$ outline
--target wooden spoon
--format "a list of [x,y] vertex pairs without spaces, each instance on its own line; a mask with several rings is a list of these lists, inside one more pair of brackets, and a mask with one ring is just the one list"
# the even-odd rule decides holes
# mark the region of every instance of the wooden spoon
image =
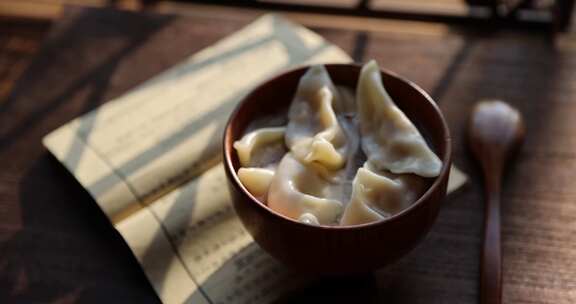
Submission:
[[484,175],[486,197],[484,231],[484,240],[481,258],[480,297],[480,304],[501,304],[502,290],[500,212],[500,197],[502,176],[505,165],[524,138],[524,124],[520,113],[505,102],[499,101],[483,101],[478,103],[472,111],[469,123],[469,145],[475,157],[483,169]]

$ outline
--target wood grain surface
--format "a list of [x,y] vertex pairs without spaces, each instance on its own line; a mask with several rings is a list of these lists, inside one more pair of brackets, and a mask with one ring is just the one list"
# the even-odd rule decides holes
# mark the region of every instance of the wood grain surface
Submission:
[[[472,183],[444,203],[437,222],[426,240],[409,255],[393,266],[370,275],[352,278],[328,279],[281,299],[282,303],[302,303],[316,301],[339,303],[478,303],[478,268],[483,210],[479,172],[469,157],[464,142],[467,115],[476,100],[490,96],[506,100],[526,115],[527,138],[517,162],[505,179],[502,199],[503,303],[576,303],[576,136],[576,75],[576,50],[573,46],[555,47],[546,34],[500,30],[468,31],[448,27],[434,32],[408,32],[402,28],[370,31],[351,30],[328,25],[312,28],[360,60],[375,58],[381,65],[412,80],[430,92],[445,113],[454,137],[455,163],[471,175]],[[0,108],[0,303],[155,303],[159,302],[127,247],[86,192],[41,145],[40,139],[53,129],[119,95],[252,20],[253,14],[238,10],[232,18],[197,13],[187,17],[123,12],[101,9],[70,9],[53,28],[37,56]]]
[[49,23],[45,22],[31,22],[11,20],[0,18],[0,104],[5,100],[12,89],[16,81],[22,74],[36,54],[44,36],[49,28]]

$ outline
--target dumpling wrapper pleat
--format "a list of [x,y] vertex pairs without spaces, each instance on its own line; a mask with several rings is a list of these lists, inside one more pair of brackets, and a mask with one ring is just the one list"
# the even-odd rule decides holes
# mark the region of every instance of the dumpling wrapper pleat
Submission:
[[371,169],[369,164],[365,164],[365,166],[359,169],[353,181],[353,188],[351,197],[340,222],[341,225],[356,225],[376,221],[387,218],[405,209],[415,202],[422,194],[426,188],[426,181],[424,178],[410,174],[406,174],[398,175],[387,172],[375,172],[373,167]]
[[237,151],[240,163],[244,167],[250,167],[254,165],[253,157],[256,151],[263,148],[269,144],[282,141],[284,137],[286,129],[285,127],[271,127],[267,128],[263,128],[250,132],[234,143],[234,147]]
[[329,225],[337,222],[338,217],[342,214],[343,204],[337,200],[324,198],[328,196],[326,192],[329,187],[329,183],[318,174],[314,169],[299,162],[291,153],[287,153],[281,161],[273,178],[268,193],[268,206],[272,209],[284,215],[294,219],[300,219],[302,215],[307,214],[313,215],[319,224]]
[[335,170],[342,168],[345,164],[346,146],[346,138],[339,124],[333,107],[335,102],[339,99],[339,93],[332,82],[324,66],[313,66],[307,70],[300,80],[296,94],[291,104],[288,115],[289,120],[286,132],[285,141],[289,149],[299,161],[308,164],[314,162],[322,165],[328,169]]

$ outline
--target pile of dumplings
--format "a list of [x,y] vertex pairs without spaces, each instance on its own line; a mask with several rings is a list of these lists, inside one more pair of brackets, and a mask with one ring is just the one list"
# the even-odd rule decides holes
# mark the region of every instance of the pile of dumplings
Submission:
[[390,217],[411,205],[426,191],[431,179],[438,176],[443,163],[430,148],[418,130],[393,101],[384,87],[378,65],[374,60],[363,66],[355,93],[348,88],[335,86],[324,66],[320,65],[309,68],[299,81],[297,91],[289,109],[287,122],[284,126],[253,128],[234,144],[241,166],[237,174],[245,188],[255,197],[280,214],[311,225],[355,225],[377,221]]

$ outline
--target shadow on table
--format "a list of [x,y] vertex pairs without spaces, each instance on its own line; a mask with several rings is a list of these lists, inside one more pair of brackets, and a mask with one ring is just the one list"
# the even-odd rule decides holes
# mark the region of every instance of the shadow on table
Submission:
[[382,299],[380,296],[384,291],[378,288],[377,280],[374,274],[361,275],[335,278],[329,278],[317,279],[310,284],[298,290],[292,292],[283,296],[278,300],[274,302],[278,304],[299,303],[381,303]]
[[[89,195],[46,151],[34,152],[46,130],[39,128],[49,121],[53,124],[54,112],[67,110],[70,117],[58,115],[59,119],[69,119],[92,109],[103,102],[115,70],[124,59],[132,55],[156,32],[171,22],[171,16],[152,16],[146,17],[107,11],[111,15],[118,15],[116,19],[103,17],[106,13],[87,10],[59,24],[45,44],[40,56],[35,59],[29,69],[39,73],[27,73],[7,100],[0,105],[0,118],[7,128],[0,138],[0,152],[15,153],[9,148],[26,145],[27,155],[12,157],[19,161],[26,157],[25,164],[15,164],[22,172],[17,172],[19,193],[13,200],[18,205],[20,214],[19,225],[9,234],[0,236],[0,303],[88,302],[95,299],[115,297],[120,301],[152,302],[157,303],[157,298],[150,287],[143,293],[141,286],[150,286],[140,271],[124,273],[125,265],[133,265],[131,269],[139,269],[137,263],[127,254],[129,250]],[[89,56],[90,51],[100,48],[99,40],[114,40],[119,48],[105,49],[93,56]],[[59,72],[63,69],[78,74],[70,82],[61,82]],[[84,97],[81,102],[71,103],[78,96]],[[26,108],[26,115],[20,115],[22,108]],[[63,68],[67,65],[73,65],[77,68]],[[38,79],[44,79],[43,84],[38,84]],[[111,234],[117,239],[110,242]],[[121,285],[132,287],[131,291]],[[125,25],[135,24],[136,28]]]
[[[21,228],[5,238],[0,243],[0,303],[101,303],[114,297],[120,302],[157,303],[159,302],[137,263],[129,253],[129,249],[91,198],[72,176],[62,169],[52,156],[44,152],[30,167],[21,179],[19,198]],[[133,269],[127,273],[125,269]]]
[[[174,20],[174,16],[154,16],[142,17],[141,15],[110,11],[93,11],[87,10],[57,25],[42,47],[40,55],[33,61],[29,69],[39,73],[25,73],[6,100],[0,106],[0,119],[8,120],[16,103],[34,103],[33,110],[28,111],[28,115],[18,117],[17,123],[0,137],[0,151],[4,150],[32,129],[47,116],[60,109],[79,94],[87,89],[91,92],[81,112],[85,113],[103,102],[102,98],[116,69],[123,59],[135,52],[155,33]],[[64,72],[68,74],[78,74],[73,77],[63,78],[73,82],[62,82],[59,74]],[[100,53],[94,52],[104,45],[117,47],[113,49],[103,49]],[[42,84],[37,83],[37,79],[43,79]],[[96,60],[102,60],[88,68]],[[75,60],[82,61],[74,65]],[[43,90],[37,88],[43,84]],[[51,94],[57,89],[58,94]],[[84,32],[92,34],[84,36]]]

